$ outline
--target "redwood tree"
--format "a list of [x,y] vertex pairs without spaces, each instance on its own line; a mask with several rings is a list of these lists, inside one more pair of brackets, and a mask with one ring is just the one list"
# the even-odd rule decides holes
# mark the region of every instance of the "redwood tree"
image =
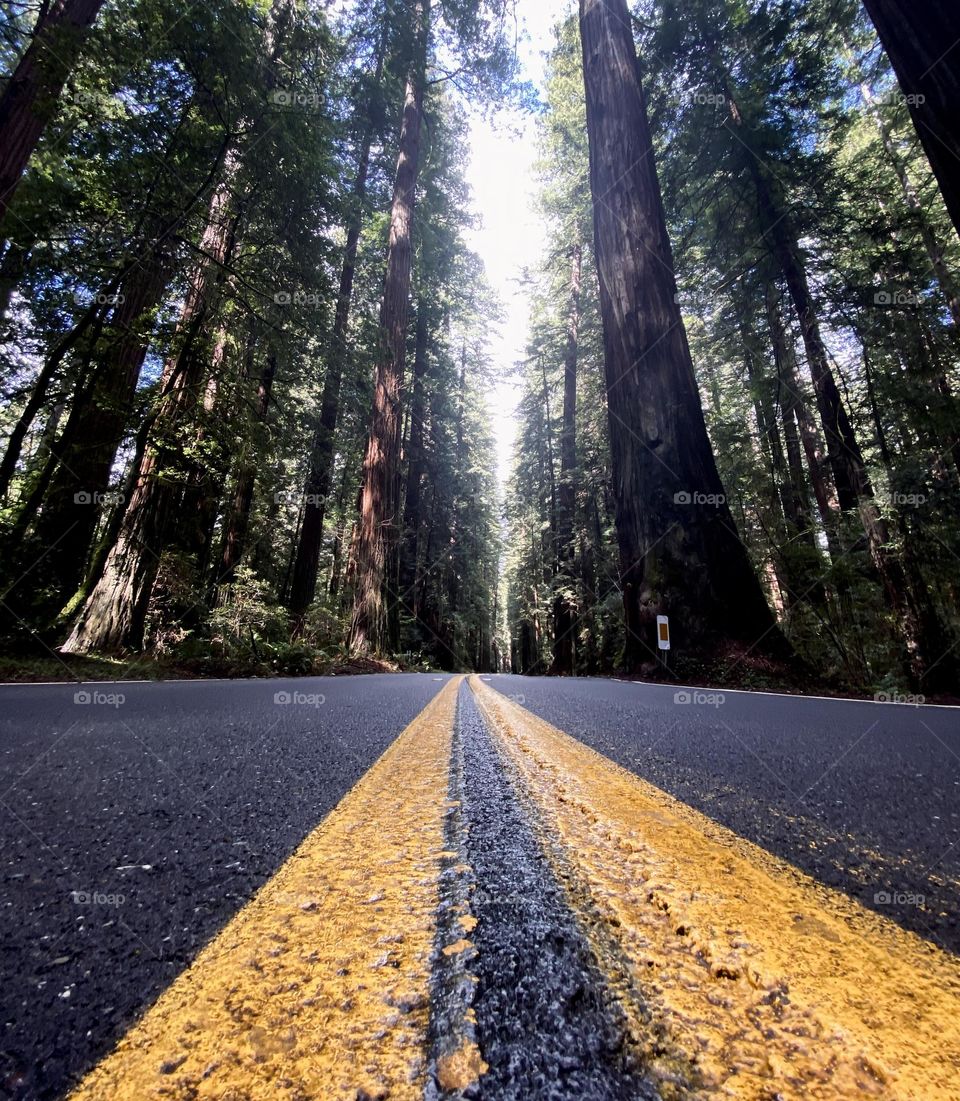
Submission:
[[920,6],[907,0],[864,0],[864,5],[874,23],[897,76],[921,141],[938,181],[955,227],[960,235],[960,57],[960,10],[954,0],[929,0]]
[[655,625],[658,613],[670,616],[674,646],[684,654],[713,652],[725,639],[783,656],[788,652],[727,508],[707,431],[679,306],[671,252],[626,0],[580,0],[580,18],[594,216],[595,251],[599,279],[612,458],[612,472],[626,630],[625,665],[635,667],[657,655]]
[[65,82],[77,59],[84,34],[94,21],[104,0],[54,0],[45,6],[34,29],[31,43],[20,59],[0,98],[0,223],[3,218],[32,153],[55,109]]
[[361,652],[382,650],[385,637],[388,608],[384,592],[398,543],[399,511],[398,473],[401,427],[401,390],[404,374],[412,256],[412,235],[415,195],[419,166],[430,8],[427,0],[416,0],[414,11],[414,44],[407,78],[391,213],[385,284],[380,315],[381,348],[376,371],[372,418],[364,462],[354,608],[349,635],[350,647]]
[[576,603],[572,591],[575,581],[576,447],[576,406],[579,332],[580,326],[583,245],[578,239],[572,247],[569,297],[564,358],[562,426],[560,438],[560,482],[557,495],[557,562],[559,591],[554,598],[554,639],[552,672],[571,675],[575,670],[575,629]]

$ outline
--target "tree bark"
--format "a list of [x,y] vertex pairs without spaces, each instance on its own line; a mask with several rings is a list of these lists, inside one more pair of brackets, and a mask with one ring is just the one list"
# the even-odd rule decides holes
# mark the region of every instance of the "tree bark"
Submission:
[[960,65],[957,54],[960,37],[960,13],[954,0],[929,0],[921,6],[907,0],[864,0],[864,5],[874,24],[896,74],[922,144],[938,182],[955,228],[960,236]]
[[168,248],[159,243],[127,277],[106,327],[89,386],[77,394],[64,430],[50,457],[57,465],[48,485],[34,530],[37,540],[49,549],[42,566],[60,608],[73,595],[81,581],[100,512],[99,505],[110,484],[113,463],[128,423],[143,362],[146,356],[148,335],[145,326],[160,302],[173,270]]
[[429,0],[414,0],[414,51],[407,79],[391,214],[385,285],[380,317],[381,347],[376,374],[371,426],[365,455],[357,553],[357,582],[348,642],[351,649],[361,653],[383,651],[389,619],[387,602],[394,598],[385,592],[397,541],[399,503],[397,499],[401,419],[401,396],[405,359],[412,253],[412,230],[419,163],[429,19]]
[[625,664],[629,669],[658,660],[656,615],[670,616],[673,648],[684,655],[712,656],[731,640],[762,652],[786,656],[790,651],[775,622],[727,507],[706,427],[679,306],[670,247],[626,0],[579,0],[596,251],[603,328],[616,526],[620,557],[626,633]]
[[425,298],[421,297],[418,303],[417,312],[409,438],[407,448],[408,467],[404,503],[404,541],[401,555],[400,598],[410,606],[415,617],[419,612],[417,576],[422,520],[422,490],[425,468],[424,445],[424,423],[426,415],[426,393],[425,380],[429,339],[428,305]]
[[64,84],[78,58],[83,40],[103,4],[103,0],[51,0],[37,22],[30,45],[20,59],[0,98],[0,225],[4,217],[29,160],[47,124],[55,113]]
[[126,507],[116,542],[107,556],[103,569],[62,651],[114,653],[141,649],[150,597],[183,481],[177,475],[181,457],[180,429],[186,417],[199,401],[207,364],[203,356],[197,355],[193,346],[207,313],[214,279],[228,259],[235,238],[236,218],[230,214],[231,192],[225,180],[215,189],[201,246],[202,259],[193,278],[178,324],[178,349],[165,366],[153,427],[154,439],[143,455],[133,493]]

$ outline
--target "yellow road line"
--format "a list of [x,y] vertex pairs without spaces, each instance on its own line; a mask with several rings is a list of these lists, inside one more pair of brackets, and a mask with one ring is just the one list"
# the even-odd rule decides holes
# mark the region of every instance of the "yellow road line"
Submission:
[[460,677],[450,681],[272,878],[204,950],[71,1096],[78,1101],[145,1101],[154,1098],[293,1101],[386,1096],[395,1101],[422,1097],[426,1062],[430,959],[433,946],[453,725]]
[[[640,1037],[646,1036],[646,1057],[664,1096],[806,1099],[847,1099],[862,1096],[950,1101],[960,1098],[960,965],[955,958],[776,859],[521,708],[473,677],[470,682],[482,711],[540,813],[548,855],[573,869],[586,929],[604,960],[604,945],[615,944],[619,957],[608,975]],[[551,837],[559,839],[561,849],[550,852]],[[651,1037],[651,1019],[659,1024],[660,1034]]]

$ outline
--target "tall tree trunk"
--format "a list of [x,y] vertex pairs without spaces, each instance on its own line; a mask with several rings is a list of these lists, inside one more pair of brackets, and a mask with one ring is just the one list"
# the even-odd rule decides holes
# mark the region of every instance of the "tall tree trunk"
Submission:
[[727,507],[710,442],[676,294],[676,281],[626,0],[579,0],[596,251],[603,328],[616,526],[620,555],[626,634],[625,664],[631,669],[658,659],[656,615],[670,616],[673,646],[683,655],[712,656],[723,641],[736,640],[752,649],[786,656],[790,650],[778,629]]
[[557,534],[558,502],[555,462],[553,447],[553,428],[550,404],[550,395],[545,360],[540,354],[542,408],[544,413],[544,448],[543,457],[546,463],[547,481],[549,492],[549,528],[544,534],[544,582],[550,584],[556,573],[556,558],[555,551]]
[[377,365],[371,425],[365,457],[357,557],[357,582],[349,638],[350,649],[360,652],[382,652],[388,625],[387,600],[394,600],[384,589],[391,572],[397,538],[399,503],[397,499],[401,419],[401,391],[404,372],[412,254],[412,230],[419,161],[429,23],[429,0],[415,0],[413,11],[414,33],[413,56],[407,79],[391,214],[385,285],[380,317],[381,347]]
[[782,273],[794,306],[813,382],[818,409],[826,440],[829,460],[842,511],[856,508],[859,494],[869,490],[862,454],[830,364],[828,352],[822,338],[817,310],[809,286],[796,235],[784,203],[774,193],[774,186],[759,159],[748,152],[747,162],[755,184],[763,233]]
[[[753,406],[757,432],[757,448],[760,465],[766,470],[766,517],[757,501],[754,509],[758,523],[767,534],[771,545],[771,559],[768,565],[768,577],[771,571],[776,580],[781,599],[777,602],[777,608],[790,607],[804,596],[789,555],[788,519],[785,500],[786,491],[785,462],[783,443],[771,399],[769,380],[764,374],[754,350],[754,339],[747,322],[741,319],[740,330],[748,384]],[[773,521],[768,526],[767,517]]]
[[922,144],[938,181],[951,218],[960,236],[960,67],[957,60],[957,43],[960,38],[960,15],[955,0],[927,0],[922,6],[907,0],[864,0],[864,5],[874,24],[896,74]]
[[801,390],[794,348],[786,333],[780,313],[777,288],[772,282],[767,282],[766,305],[768,325],[781,389],[781,406],[785,423],[791,413],[799,433],[818,513],[825,532],[831,556],[836,561],[845,553],[838,537],[840,518],[839,500],[823,457],[821,443],[813,416],[808,409]]
[[57,465],[46,492],[34,531],[37,540],[49,550],[42,564],[59,609],[79,586],[100,512],[98,506],[108,488],[116,452],[127,429],[149,335],[147,327],[173,273],[169,250],[161,243],[126,278],[102,339],[96,365],[87,388],[76,396],[66,427],[51,456]]
[[561,463],[558,493],[557,548],[557,581],[560,587],[554,601],[553,673],[574,674],[576,666],[575,630],[577,603],[573,593],[577,581],[575,567],[576,470],[577,466],[576,431],[577,384],[582,272],[582,244],[577,240],[571,251],[571,267],[565,353],[562,425],[560,441]]
[[78,57],[83,40],[103,4],[103,0],[50,0],[35,26],[30,45],[19,61],[0,97],[0,220],[1,224],[28,162],[47,124],[55,113],[63,86]]
[[418,614],[418,591],[417,578],[422,520],[422,488],[425,469],[424,442],[424,423],[426,415],[426,389],[425,382],[429,336],[428,306],[425,297],[418,300],[417,311],[409,439],[407,449],[408,468],[404,501],[404,541],[401,554],[400,575],[400,598],[411,607],[414,617]]
[[[230,140],[228,135],[219,149],[208,174],[179,210],[172,212],[166,222],[152,227],[153,235],[145,225],[150,220],[149,201],[145,205],[134,240],[140,244],[131,250],[120,269],[105,283],[71,328],[52,347],[35,382],[29,399],[11,433],[0,467],[0,498],[5,497],[17,466],[23,444],[34,418],[45,403],[49,389],[58,376],[65,361],[80,348],[86,350],[85,363],[90,364],[111,303],[117,303],[112,312],[111,328],[127,331],[150,306],[151,289],[167,270],[169,241],[201,200],[206,198],[223,165],[223,159]],[[120,358],[113,361],[119,379],[129,378],[128,365],[137,356],[136,341],[122,336],[116,348]],[[112,371],[99,374],[108,396],[123,383],[110,378]],[[163,164],[170,158],[178,136],[179,126],[171,137]],[[36,507],[30,506],[24,522],[31,521]],[[47,469],[47,481],[53,476],[53,467]],[[97,423],[90,430],[98,433],[102,426]],[[181,126],[189,112],[189,107],[181,120]],[[151,185],[147,199],[154,193]]]
[[214,288],[233,247],[237,219],[230,213],[231,193],[226,180],[215,189],[200,249],[203,259],[194,275],[178,325],[178,349],[165,366],[153,427],[154,439],[143,455],[134,491],[127,505],[116,543],[108,554],[102,572],[63,648],[64,652],[118,652],[142,649],[146,614],[161,555],[167,543],[171,519],[183,485],[176,473],[180,466],[182,426],[201,399],[200,392],[208,366],[204,357],[196,353],[195,342],[206,318]]
[[45,404],[48,392],[69,353],[91,334],[95,336],[103,325],[106,309],[105,305],[116,293],[126,272],[114,277],[86,309],[70,330],[59,339],[48,354],[34,384],[29,398],[8,439],[7,447],[0,465],[0,499],[6,497],[19,461],[24,441],[36,416]]
[[[216,587],[232,584],[237,566],[241,560],[246,546],[257,471],[258,467],[251,454],[243,454],[236,476],[231,505],[225,529],[217,576],[214,580]],[[271,349],[267,356],[258,387],[254,416],[256,424],[261,425],[266,422],[269,412],[272,389],[277,367],[276,358]]]
[[[315,594],[325,515],[334,459],[334,443],[339,414],[343,371],[347,357],[347,334],[360,235],[362,231],[370,156],[374,128],[371,110],[361,138],[357,170],[353,188],[352,205],[343,258],[333,327],[328,348],[319,422],[313,439],[304,491],[304,514],[298,541],[288,598],[292,632],[296,636],[301,633],[305,614]],[[382,36],[377,53],[374,87],[378,90],[382,80],[385,44]]]
[[[903,560],[890,545],[889,528],[877,505],[863,455],[839,391],[820,330],[818,312],[809,287],[796,232],[783,197],[760,157],[750,150],[748,142],[741,136],[738,143],[748,154],[744,161],[754,180],[763,232],[787,285],[798,317],[842,512],[857,509],[866,536],[871,558],[880,578],[888,603],[898,619],[906,647],[908,670],[914,684],[919,686],[936,662],[940,676],[949,675],[950,666],[940,658],[948,644],[947,637],[919,571],[908,574]],[[725,73],[731,125],[741,130],[743,121],[737,101]]]

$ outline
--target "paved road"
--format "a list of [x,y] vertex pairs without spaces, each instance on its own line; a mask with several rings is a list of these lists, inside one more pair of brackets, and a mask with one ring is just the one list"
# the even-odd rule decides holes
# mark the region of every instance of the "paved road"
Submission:
[[[0,960],[0,1097],[58,1098],[102,1057],[316,827],[450,678],[409,675],[329,679],[82,686],[20,686],[0,687],[0,855],[4,948]],[[731,693],[676,703],[674,689],[609,681],[484,677],[500,693],[722,825],[946,949],[960,954],[960,722],[956,711]],[[449,798],[424,797],[446,823],[429,825],[447,841],[437,882],[441,898],[427,996],[391,993],[389,1003],[432,1020],[423,1061],[435,1070],[445,1058],[465,1081],[484,1073],[470,1095],[489,1099],[654,1097],[656,1076],[646,1074],[650,1051],[666,1050],[661,1036],[638,1062],[637,1021],[651,1016],[625,950],[614,946],[615,968],[603,954],[624,916],[604,916],[603,901],[619,890],[590,883],[589,864],[574,868],[556,840],[550,789],[538,790],[538,771],[523,779],[523,743],[491,737],[463,684],[441,760],[425,761],[418,732],[404,749],[404,768],[380,781],[400,802],[431,764]],[[449,1049],[453,1029],[438,1029],[459,1008],[473,1047]],[[469,950],[450,954],[447,943],[472,904]],[[616,777],[604,774],[594,787],[596,803],[616,807]],[[377,940],[376,969],[405,938],[395,930]],[[560,756],[543,758],[561,779],[565,767],[591,769],[590,760]],[[369,857],[385,867],[411,857],[411,838],[397,836],[395,857]],[[424,985],[423,960],[411,959],[403,979]],[[357,901],[357,923],[384,893],[377,889]],[[661,1080],[703,1070],[671,1062]],[[656,913],[670,913],[669,888],[656,898]],[[315,908],[310,900],[295,907],[297,921]],[[667,931],[675,941],[687,928],[675,921]],[[556,823],[576,800],[564,794]],[[677,948],[672,942],[664,948],[665,970]],[[725,964],[716,973],[726,980],[737,968]]]
[[75,703],[76,686],[0,686],[0,869],[3,953],[0,959],[0,1096],[59,1097],[70,1079],[101,1055],[272,873],[435,694],[445,677],[402,675],[309,680],[84,685],[90,703]]
[[739,834],[939,945],[960,954],[960,709],[691,689],[588,678],[572,680],[498,676],[483,680],[549,722]]

